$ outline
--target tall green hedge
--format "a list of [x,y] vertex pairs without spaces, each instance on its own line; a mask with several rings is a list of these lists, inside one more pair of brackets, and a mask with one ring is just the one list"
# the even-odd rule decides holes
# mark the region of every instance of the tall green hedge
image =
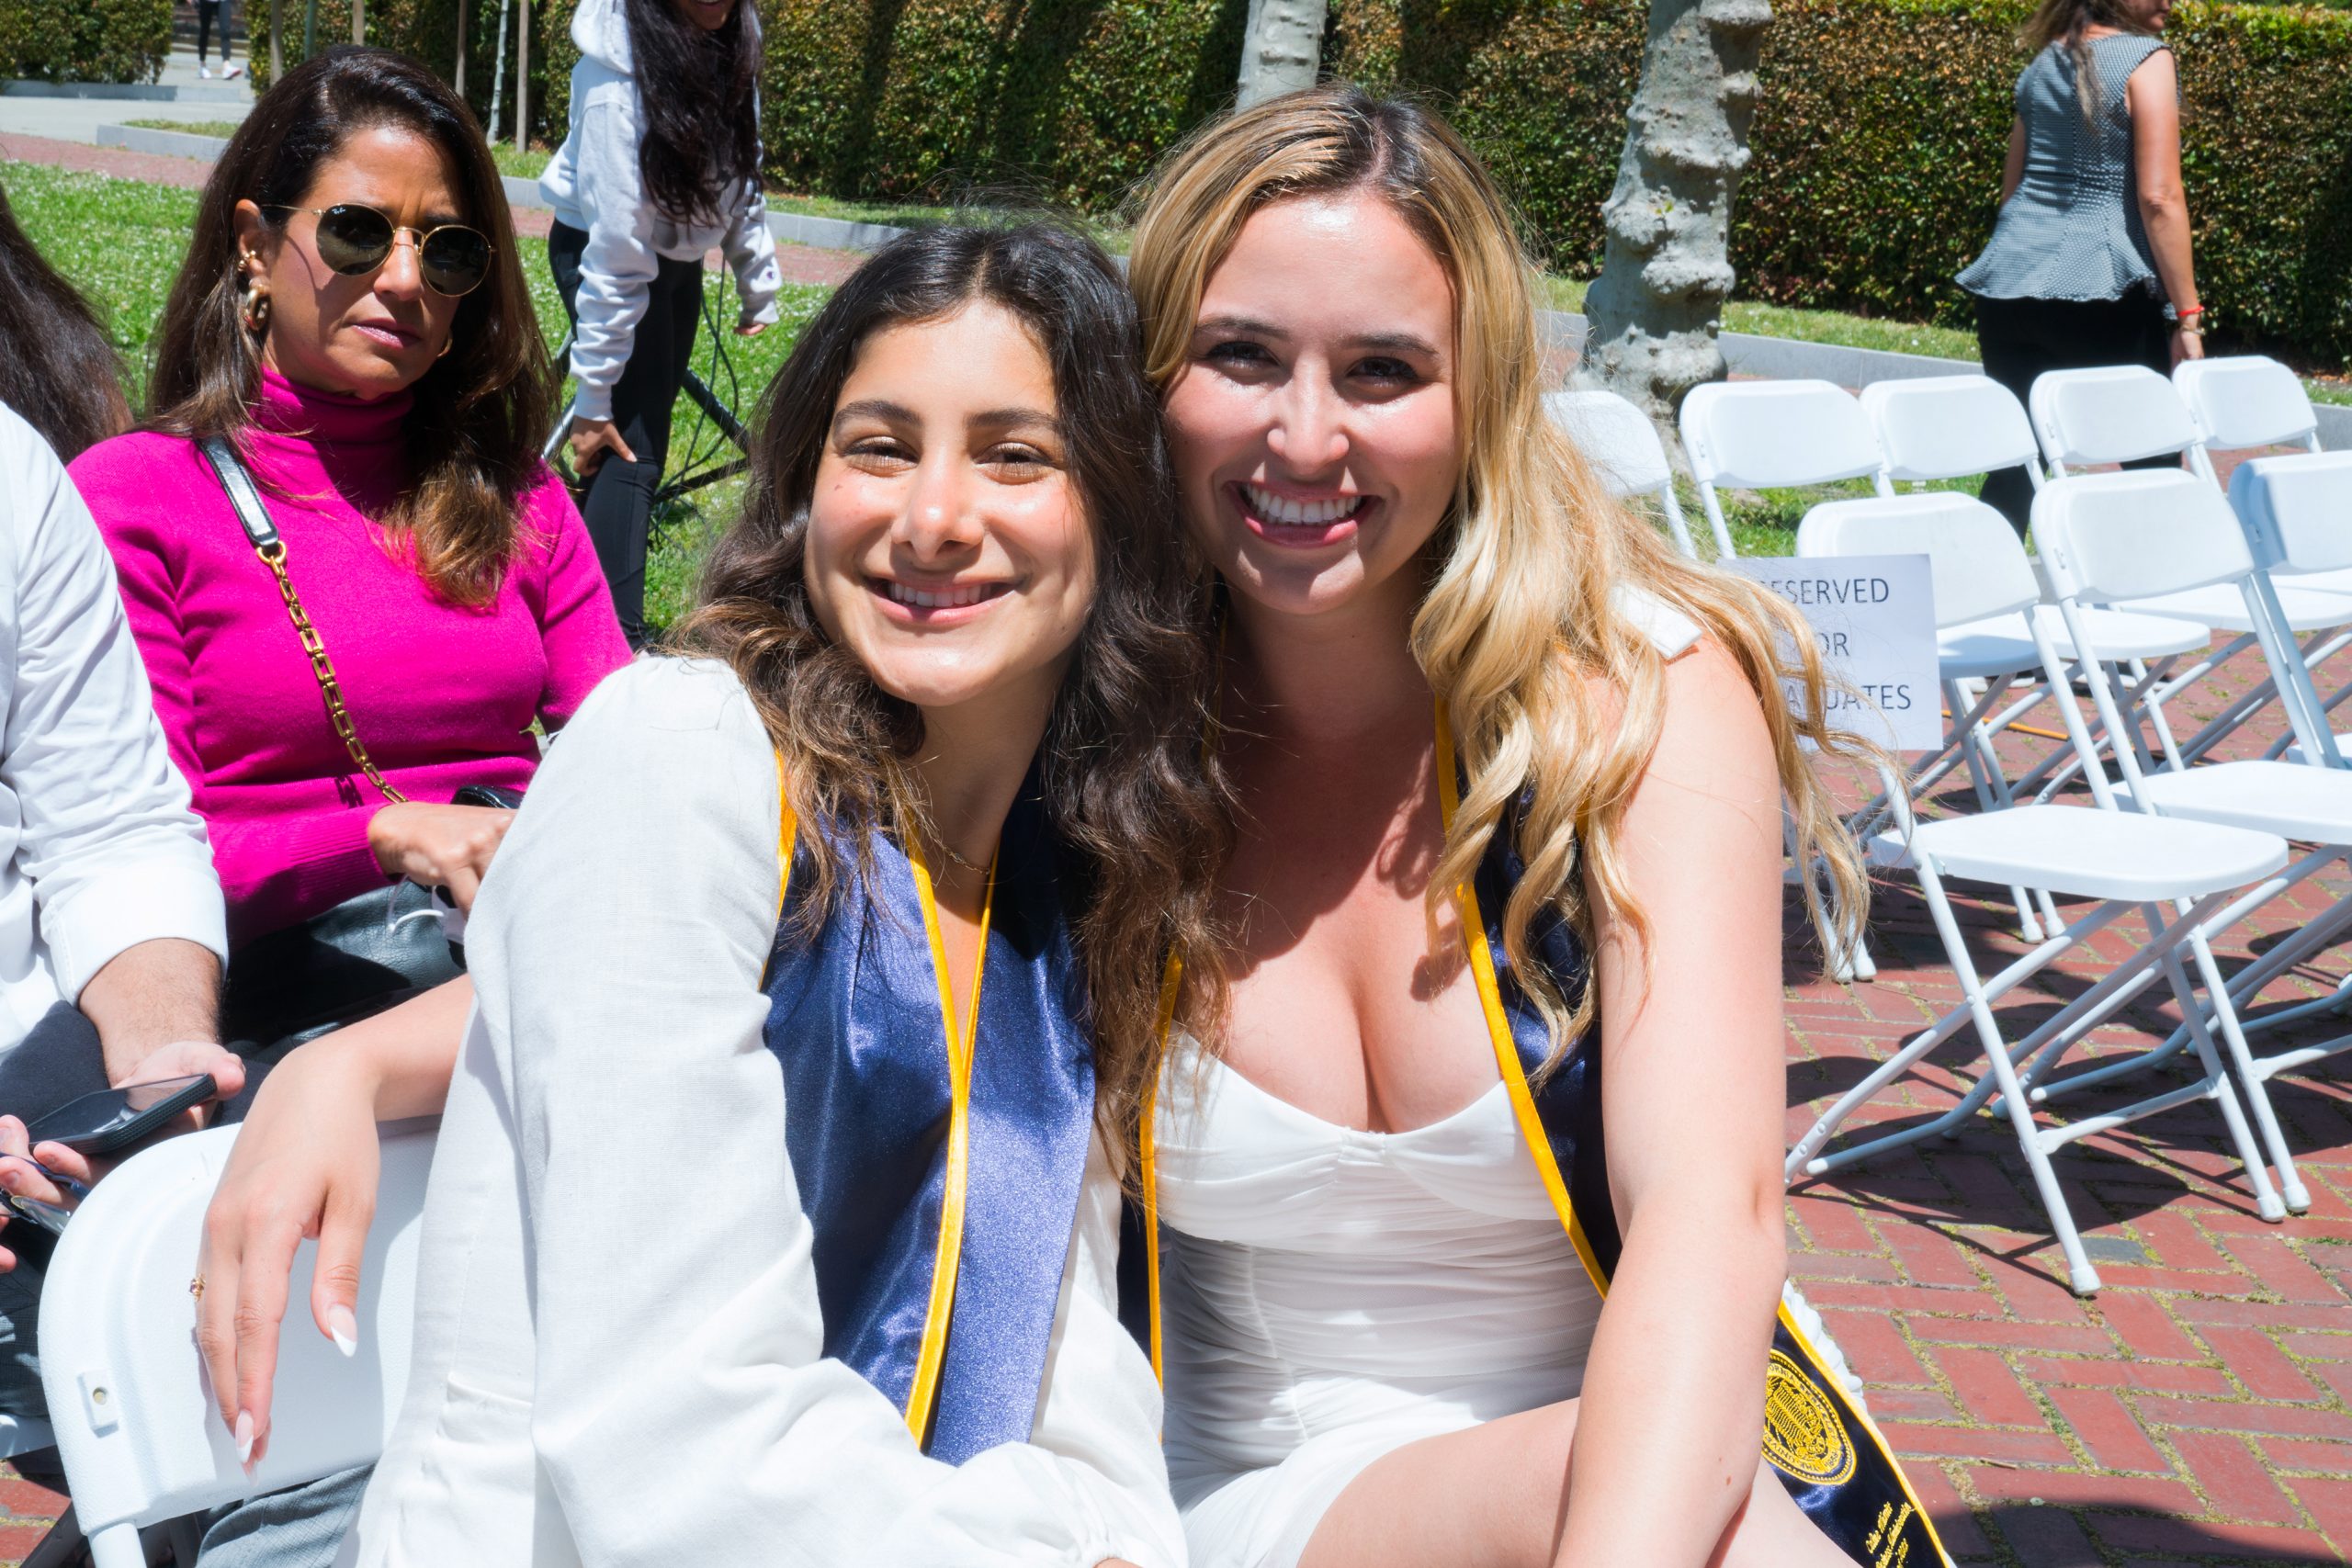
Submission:
[[125,84],[153,83],[159,77],[171,48],[173,12],[171,0],[0,0],[0,79],[17,78]]
[[[933,199],[1009,189],[1098,210],[1117,207],[1167,147],[1230,101],[1249,0],[765,0],[764,136],[772,177],[789,187],[841,196]],[[1751,166],[1742,189],[1732,250],[1743,297],[1965,325],[1972,308],[1951,280],[1993,227],[2025,0],[1780,0],[1765,44]],[[2352,15],[2339,9],[2181,1],[2168,28],[2183,81],[2186,173],[2202,283],[2231,338],[2330,364],[2352,361]],[[1613,180],[1645,34],[1645,0],[1332,0],[1326,69],[1377,88],[1413,91],[1449,114],[1495,165],[1528,216],[1532,237],[1557,270],[1589,274],[1600,260],[1600,208]],[[369,0],[370,37],[449,69],[456,0]],[[534,131],[560,135],[568,96],[570,5],[556,0],[534,8]],[[469,96],[487,104],[497,0],[473,0]],[[0,40],[11,10],[48,0],[0,0]],[[159,5],[162,0],[97,0],[85,9]]]
[[[1949,279],[1980,248],[1995,220],[2013,78],[2022,61],[2013,39],[2023,7],[1987,0],[1813,0],[1784,7],[1768,33],[1752,167],[1742,187],[1733,255],[1748,296],[1965,323],[1970,307]],[[2167,34],[2179,65],[2183,99],[2183,163],[2201,290],[2231,336],[2336,364],[2352,358],[2352,16],[2316,9],[2184,3],[2174,10]]]
[[[458,0],[368,0],[365,15],[368,43],[402,51],[430,65],[446,79],[455,79]],[[572,6],[568,0],[533,1],[529,68],[531,134],[537,141],[562,134],[570,70],[577,56],[568,39]],[[468,56],[466,98],[483,126],[489,123],[490,96],[499,68],[499,0],[467,0]],[[514,129],[515,32],[519,25],[519,0],[514,0],[505,38],[500,120],[502,138],[511,140]],[[267,0],[246,0],[254,31],[252,73],[257,92],[269,85]],[[344,0],[320,0],[313,41],[320,50],[349,39],[349,8]],[[305,0],[280,0],[282,56],[288,67],[300,62]]]
[[[1247,0],[770,0],[765,121],[772,173],[786,185],[841,196],[913,197],[1008,185],[1096,209],[1116,205],[1159,152],[1230,97]],[[2016,73],[2023,0],[1780,0],[1765,42],[1760,103],[1732,249],[1745,297],[1964,324],[1971,307],[1950,279],[1991,232]],[[2185,175],[2197,230],[2200,276],[2233,334],[2331,363],[2352,359],[2352,15],[2316,7],[2223,6],[2182,0],[2168,28],[2184,80]],[[1522,207],[1539,247],[1559,270],[1589,273],[1600,259],[1600,208],[1612,182],[1646,28],[1643,0],[1332,0],[1326,68],[1374,87],[1414,91],[1449,114],[1496,166]]]
[[1229,102],[1237,70],[1247,0],[769,0],[763,9],[768,39],[762,114],[772,175],[792,186],[849,196],[954,195],[976,186],[1016,186],[1046,199],[1097,207],[1113,204],[1170,143]]

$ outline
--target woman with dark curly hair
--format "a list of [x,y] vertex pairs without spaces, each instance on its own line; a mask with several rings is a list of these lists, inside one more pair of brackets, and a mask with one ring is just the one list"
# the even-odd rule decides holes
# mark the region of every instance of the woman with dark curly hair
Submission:
[[[877,252],[812,321],[767,398],[744,516],[720,544],[677,656],[642,660],[598,691],[552,754],[471,918],[467,948],[481,1001],[455,1069],[446,1048],[315,1085],[316,1121],[365,1144],[370,1118],[446,1109],[424,1222],[424,1274],[464,1284],[420,1323],[408,1397],[345,1553],[356,1564],[718,1562],[1182,1565],[1182,1543],[1158,1447],[1159,1393],[1146,1353],[1122,1325],[1115,1259],[1136,1111],[1156,1073],[1163,956],[1210,953],[1209,886],[1228,832],[1200,733],[1208,675],[1199,565],[1184,544],[1132,304],[1114,265],[1082,237],[1035,227],[921,231]],[[356,1267],[371,1193],[356,1156],[342,1197],[322,1204],[320,1277]],[[287,1249],[243,1268],[283,1277]]]

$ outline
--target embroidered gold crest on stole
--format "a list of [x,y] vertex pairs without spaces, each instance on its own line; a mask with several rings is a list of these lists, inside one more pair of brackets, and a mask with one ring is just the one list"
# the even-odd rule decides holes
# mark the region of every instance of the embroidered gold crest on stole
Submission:
[[1835,1408],[1799,1367],[1783,1351],[1773,1350],[1769,1363],[1763,1443],[1766,1457],[1785,1472],[1811,1484],[1840,1484],[1854,1474],[1858,1457]]

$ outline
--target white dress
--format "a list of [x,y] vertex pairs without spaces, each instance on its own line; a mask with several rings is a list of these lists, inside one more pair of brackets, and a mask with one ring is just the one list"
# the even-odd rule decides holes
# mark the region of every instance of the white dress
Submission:
[[[1194,1568],[1294,1568],[1324,1513],[1362,1471],[1396,1448],[1577,1396],[1602,1303],[1558,1220],[1500,1081],[1453,1117],[1400,1134],[1369,1134],[1328,1123],[1265,1091],[1177,1036],[1156,1115],[1169,1468]],[[1614,605],[1670,660],[1698,640],[1698,625],[1649,593],[1621,586]]]
[[1157,1122],[1169,1466],[1194,1568],[1293,1568],[1326,1509],[1369,1463],[1408,1443],[1577,1396],[1601,1303],[1559,1224],[1500,1082],[1453,1117],[1400,1134],[1369,1134],[1328,1123],[1267,1092],[1179,1038],[1163,1087]]
[[1115,1275],[1120,1190],[1098,1145],[1079,1200],[1032,1437],[953,1467],[922,1454],[893,1402],[823,1349],[811,1240],[786,1145],[784,1077],[764,1040],[763,966],[775,938],[780,885],[778,777],[763,728],[735,677],[714,664],[648,659],[607,678],[552,747],[472,912],[467,947],[479,998],[442,1124],[424,1217],[413,1356],[405,1402],[339,1562],[352,1568],[1092,1568],[1107,1557],[1182,1568],[1183,1543],[1156,1439],[1160,1406],[1148,1358],[1118,1322]]

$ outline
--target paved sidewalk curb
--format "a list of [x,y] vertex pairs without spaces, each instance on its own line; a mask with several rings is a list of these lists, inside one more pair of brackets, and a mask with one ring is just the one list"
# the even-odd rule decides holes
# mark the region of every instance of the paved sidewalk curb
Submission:
[[251,91],[241,85],[220,85],[128,84],[76,82],[51,82],[24,79],[0,80],[0,96],[108,99],[155,102],[239,104],[252,102]]
[[209,162],[218,160],[229,144],[226,138],[122,125],[100,125],[95,133],[97,146],[119,146],[130,151],[161,155],[180,156]]

